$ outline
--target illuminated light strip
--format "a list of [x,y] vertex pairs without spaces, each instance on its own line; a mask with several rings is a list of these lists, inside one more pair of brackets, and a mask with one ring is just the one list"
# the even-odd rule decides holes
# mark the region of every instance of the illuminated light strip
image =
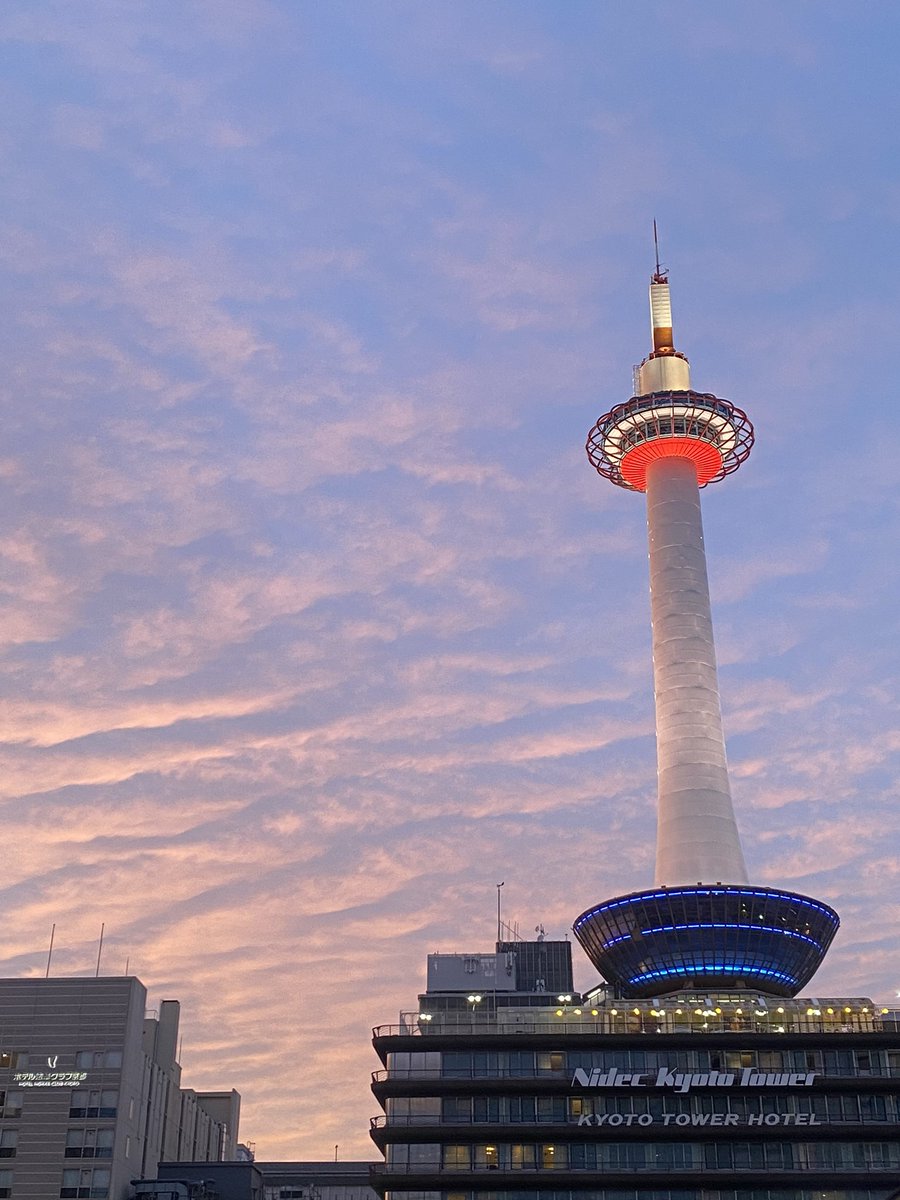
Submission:
[[786,973],[746,964],[742,966],[712,965],[663,968],[631,977],[628,982],[633,985],[651,979],[675,975],[693,977],[710,974],[734,974],[764,976],[780,979],[791,986],[796,986],[796,979]]
[[622,478],[636,490],[644,492],[647,487],[647,470],[651,462],[667,457],[677,457],[689,459],[697,470],[698,483],[701,487],[715,479],[722,471],[723,457],[719,449],[708,441],[696,437],[666,434],[659,434],[652,439],[631,447],[622,457],[619,465]]
[[[737,929],[768,933],[800,939],[807,942],[818,950],[822,949],[821,944],[806,935],[789,930],[751,924],[716,922],[700,923],[672,925],[641,930],[641,936],[688,929]],[[614,941],[624,940],[618,938]],[[606,945],[615,944],[611,942]]]
[[799,895],[786,892],[753,890],[738,888],[695,888],[636,894],[626,898],[605,903],[585,914],[576,923],[576,927],[600,913],[624,906],[644,903],[650,900],[663,900],[675,896],[746,896],[759,897],[771,900],[789,900],[803,906],[812,908],[836,922],[837,917],[833,910]]

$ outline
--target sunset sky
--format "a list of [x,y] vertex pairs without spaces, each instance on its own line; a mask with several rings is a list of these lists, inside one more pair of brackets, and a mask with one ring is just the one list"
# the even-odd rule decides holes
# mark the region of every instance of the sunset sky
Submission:
[[[137,973],[152,999],[181,999],[185,1084],[243,1093],[242,1135],[267,1159],[371,1157],[370,1029],[415,1006],[428,952],[491,948],[500,880],[508,920],[561,938],[587,905],[653,882],[655,771],[644,501],[599,479],[582,449],[592,422],[631,393],[631,368],[648,350],[647,288],[655,216],[674,292],[676,344],[691,358],[694,383],[747,409],[758,443],[739,474],[704,491],[704,516],[733,792],[752,880],[809,892],[839,909],[844,925],[810,993],[893,999],[900,988],[897,885],[900,878],[900,380],[898,6],[885,0],[696,0],[5,0],[0,7],[0,265],[2,269],[0,497],[4,975],[43,975],[54,922],[53,974],[93,974],[104,922],[103,974]],[[597,981],[576,947],[578,986]]]

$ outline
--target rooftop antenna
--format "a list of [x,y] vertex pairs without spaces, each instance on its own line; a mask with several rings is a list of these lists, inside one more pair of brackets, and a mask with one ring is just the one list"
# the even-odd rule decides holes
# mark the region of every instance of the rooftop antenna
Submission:
[[656,269],[653,278],[653,283],[668,283],[668,272],[661,267],[660,262],[659,246],[657,224],[655,218],[653,221],[653,234],[654,240]]
[[97,960],[96,967],[95,978],[99,977],[104,935],[105,927],[105,922],[101,924]]
[[53,923],[51,929],[50,941],[48,953],[47,964],[45,974],[45,978],[49,978],[50,968],[52,956],[55,933],[55,923]]
[[497,938],[498,948],[502,939],[501,934],[501,890],[505,883],[505,881],[496,884],[497,894]]

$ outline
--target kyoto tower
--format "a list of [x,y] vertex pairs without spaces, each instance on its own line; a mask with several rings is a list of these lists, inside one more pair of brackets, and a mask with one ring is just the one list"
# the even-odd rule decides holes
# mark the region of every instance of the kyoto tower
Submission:
[[656,887],[609,900],[587,910],[574,922],[575,935],[602,976],[623,996],[652,996],[687,988],[744,988],[775,995],[797,995],[817,969],[840,923],[834,909],[805,895],[749,884],[731,799],[722,723],[700,507],[700,489],[736,471],[748,457],[755,435],[746,414],[728,401],[691,389],[689,360],[674,345],[668,274],[659,267],[658,255],[650,286],[651,352],[635,371],[635,395],[599,418],[587,439],[587,455],[598,473],[621,488],[646,493],[649,552],[658,775]]

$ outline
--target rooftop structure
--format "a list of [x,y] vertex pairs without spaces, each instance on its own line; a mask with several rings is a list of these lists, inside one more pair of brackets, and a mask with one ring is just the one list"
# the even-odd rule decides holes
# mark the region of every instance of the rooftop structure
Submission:
[[134,1181],[133,1200],[376,1200],[376,1194],[369,1185],[371,1163],[351,1161],[319,1162],[233,1162],[227,1163],[185,1162],[161,1164],[157,1180]]

